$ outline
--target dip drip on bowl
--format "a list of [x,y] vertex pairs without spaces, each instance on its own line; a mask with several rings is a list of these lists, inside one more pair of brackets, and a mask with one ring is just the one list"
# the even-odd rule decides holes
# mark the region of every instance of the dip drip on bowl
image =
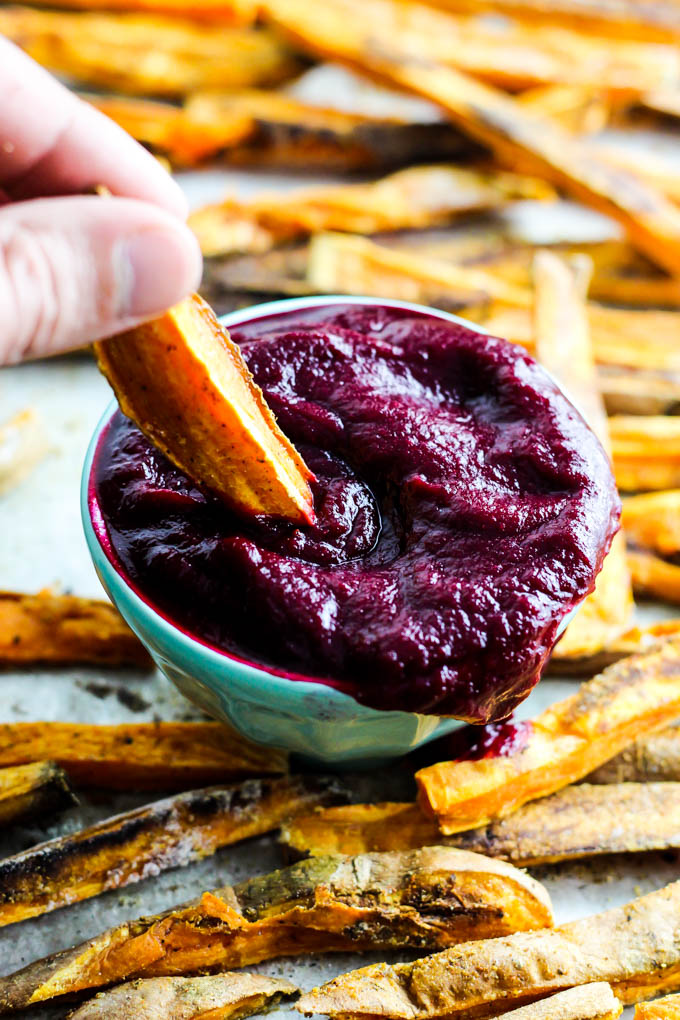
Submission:
[[487,722],[507,716],[536,683],[564,616],[590,592],[618,525],[620,507],[607,457],[590,429],[545,371],[520,348],[435,316],[377,303],[323,306],[260,318],[230,330],[280,424],[314,474],[315,525],[307,526],[233,515],[221,502],[200,492],[118,411],[100,440],[91,477],[113,554],[135,587],[179,625],[208,644],[281,675],[330,684],[368,706]]

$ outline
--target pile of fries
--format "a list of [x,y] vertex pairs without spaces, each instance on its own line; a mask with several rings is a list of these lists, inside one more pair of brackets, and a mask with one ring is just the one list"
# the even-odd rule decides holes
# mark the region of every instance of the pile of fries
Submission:
[[[138,918],[0,978],[0,1013],[90,995],[71,1015],[78,1020],[153,1014],[175,1020],[244,1017],[300,993],[290,982],[237,969],[281,956],[340,951],[416,949],[420,959],[354,970],[301,995],[298,1010],[343,1019],[609,1020],[637,1002],[636,1020],[680,1019],[680,964],[680,881],[616,909],[555,928],[548,892],[522,868],[607,854],[680,849],[680,619],[636,627],[634,596],[680,605],[680,176],[670,158],[619,143],[601,132],[680,128],[680,5],[672,0],[289,0],[47,0],[39,6],[0,4],[0,30],[175,168],[219,165],[363,175],[336,184],[225,200],[195,211],[190,219],[205,255],[204,295],[219,312],[270,297],[341,293],[411,300],[458,313],[534,353],[563,386],[609,451],[623,500],[623,524],[594,590],[559,641],[548,670],[585,679],[578,692],[518,727],[502,756],[459,755],[432,744],[409,802],[352,803],[351,783],[289,774],[286,755],[253,745],[217,723],[168,723],[109,726],[35,722],[0,726],[0,823],[5,826],[69,809],[82,789],[163,791],[164,798],[0,861],[0,927],[47,913],[205,857],[238,841],[279,830],[285,867],[154,916]],[[32,595],[0,592],[0,666],[150,666],[144,649],[109,604],[46,592]],[[319,60],[342,65],[355,75],[432,104],[401,104],[399,115],[313,104],[303,83]],[[48,449],[37,417],[29,410],[0,428],[0,492],[18,484]],[[520,210],[552,212],[565,197],[611,218],[602,240],[548,235],[540,244],[521,227]]]

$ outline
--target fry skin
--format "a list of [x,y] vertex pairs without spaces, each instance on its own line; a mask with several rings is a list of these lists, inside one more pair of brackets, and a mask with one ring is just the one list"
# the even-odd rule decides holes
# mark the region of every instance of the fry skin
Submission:
[[259,975],[230,972],[222,974],[192,978],[174,977],[147,979],[126,983],[99,994],[69,1014],[68,1020],[129,1020],[204,1020],[235,1020],[269,1009],[282,999],[291,999],[298,991],[297,987],[286,980]]
[[276,775],[287,771],[287,756],[282,752],[252,744],[235,731],[220,723],[150,723],[103,725],[51,722],[0,724],[0,767],[50,759],[56,761],[76,785],[115,790],[144,790],[185,789],[208,783],[235,781],[253,776]]
[[0,768],[0,827],[9,825],[16,822],[38,817],[43,818],[58,813],[75,804],[77,800],[70,787],[66,776],[62,769],[53,761],[39,761],[34,763],[12,767]]
[[620,907],[554,928],[516,934],[508,937],[464,944],[411,963],[378,964],[345,974],[301,996],[296,1009],[307,1015],[388,1017],[397,1020],[428,1020],[440,1017],[481,1020],[564,989],[606,980],[621,1003],[628,1005],[680,987],[680,883],[675,883]]
[[525,743],[507,756],[445,762],[422,769],[416,773],[420,804],[425,813],[435,818],[442,832],[448,834],[480,826],[509,814],[527,802],[554,792],[578,780],[618,753],[634,739],[673,721],[680,713],[680,639],[670,638],[652,649],[619,661],[583,685],[576,694],[551,706],[531,721]]
[[635,741],[617,756],[601,766],[587,777],[588,783],[645,783],[674,782],[680,780],[680,729],[674,726]]
[[483,828],[443,837],[433,821],[424,817],[417,805],[394,803],[352,805],[318,809],[309,814],[301,814],[283,826],[280,839],[285,851],[294,858],[329,853],[357,853],[412,849],[427,845],[446,845],[508,861],[520,867],[548,864],[605,854],[671,849],[680,846],[680,783],[623,783],[611,785],[580,785],[568,787],[550,796],[525,805],[509,816]]
[[95,342],[97,363],[113,389],[123,413],[133,420],[155,446],[201,488],[212,492],[240,513],[251,516],[265,514],[299,523],[313,524],[315,517],[310,481],[314,478],[295,449],[283,434],[235,344],[207,304],[195,294],[160,317],[118,336]]
[[46,590],[34,595],[0,591],[0,666],[88,664],[93,665],[151,667],[151,659],[144,647],[113,606],[105,601],[58,594]]
[[[133,883],[213,854],[220,848],[272,830],[284,819],[324,803],[332,803],[343,796],[340,785],[333,780],[293,777],[273,780],[249,780],[237,787],[214,787],[181,794],[105,820],[75,833],[51,840],[0,861],[0,926],[16,923]],[[0,772],[27,770],[36,766],[25,766]]]
[[114,928],[76,947],[35,962],[19,972],[0,979],[0,1011],[9,1012],[61,996],[135,977],[158,977],[242,966],[279,956],[319,952],[416,946],[434,949],[472,937],[551,925],[552,913],[547,893],[537,882],[508,864],[437,846],[410,853],[316,858],[236,886],[205,893],[200,901]]

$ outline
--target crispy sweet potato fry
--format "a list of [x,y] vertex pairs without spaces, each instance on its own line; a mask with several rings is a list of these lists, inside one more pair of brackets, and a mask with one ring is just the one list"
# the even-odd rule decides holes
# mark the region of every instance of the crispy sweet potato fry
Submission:
[[634,545],[653,550],[662,556],[670,556],[680,551],[680,489],[643,494],[623,499],[622,519],[630,540]]
[[619,488],[625,491],[668,489],[680,487],[680,417],[670,416],[639,416],[617,415],[609,420],[615,474]]
[[237,787],[212,787],[178,795],[105,820],[78,832],[51,840],[0,861],[0,926],[15,923],[144,879],[213,854],[220,848],[275,829],[282,820],[320,805],[333,803],[344,795],[340,784],[332,779],[293,777],[289,779],[249,780]]
[[635,1020],[678,1020],[680,1017],[680,994],[667,996],[652,1002],[643,1004],[636,1006],[635,1013]]
[[311,287],[323,293],[372,294],[379,297],[392,297],[426,302],[435,295],[444,297],[447,306],[465,308],[483,304],[491,300],[526,307],[532,301],[529,290],[504,281],[485,269],[457,265],[439,260],[388,249],[365,238],[338,233],[322,233],[314,236],[310,246],[307,273]]
[[632,549],[628,551],[627,560],[636,594],[675,604],[680,604],[680,565],[657,556],[651,552]]
[[369,4],[352,0],[329,0],[320,8],[312,7],[304,0],[264,0],[263,12],[299,45],[316,54],[345,62],[400,88],[411,91],[440,105],[454,122],[476,140],[490,147],[502,165],[540,176],[558,185],[572,196],[620,221],[634,246],[671,273],[680,274],[680,210],[641,179],[609,164],[588,143],[575,138],[553,121],[535,115],[504,94],[411,47],[408,36],[390,34],[380,20],[374,25]]
[[527,89],[518,97],[518,101],[525,110],[556,120],[569,130],[582,135],[593,134],[603,130],[608,124],[611,117],[610,103],[606,97],[590,88],[565,85],[548,85]]
[[295,985],[281,978],[270,978],[263,975],[229,972],[222,974],[192,978],[172,977],[145,979],[123,984],[96,996],[71,1013],[68,1020],[155,1020],[235,1020],[268,1010],[282,999],[292,998],[299,991]]
[[599,783],[608,784],[624,783],[675,782],[680,781],[680,728],[673,726],[635,741],[614,758],[602,765],[587,777],[587,782],[591,784]]
[[450,222],[463,213],[497,208],[516,198],[551,198],[555,193],[542,182],[510,173],[484,172],[443,165],[414,167],[391,174],[372,183],[310,189],[286,195],[263,195],[245,203],[228,200],[201,208],[190,216],[189,222],[199,240],[204,255],[212,256],[238,252],[266,251],[277,243],[304,237],[323,230],[336,230],[350,233],[369,234],[382,231],[429,227]]
[[49,445],[44,426],[35,411],[30,408],[15,415],[0,427],[0,495],[20,484],[45,457],[49,449]]
[[608,414],[649,415],[677,414],[680,410],[680,376],[669,373],[654,373],[614,366],[598,366],[598,382]]
[[316,858],[236,886],[205,893],[199,902],[185,905],[160,916],[143,918],[114,928],[73,949],[48,957],[0,980],[0,1009],[4,1012],[131,977],[153,977],[241,966],[278,956],[303,953],[416,946],[443,947],[467,938],[550,925],[552,916],[548,896],[537,882],[507,864],[441,846],[408,853]]
[[314,521],[313,498],[309,483],[312,477],[298,453],[283,434],[247,368],[239,350],[207,304],[195,294],[160,317],[126,333],[94,344],[99,367],[110,383],[124,413],[135,422],[151,441],[198,485],[216,494],[239,512],[249,515],[267,514],[304,524]]
[[252,776],[275,775],[287,771],[287,759],[285,753],[253,744],[230,728],[218,723],[173,723],[169,722],[105,725],[52,722],[0,724],[0,766],[17,765],[49,758],[61,765],[76,785],[118,790],[156,790],[189,788],[208,783],[235,781]]
[[616,1020],[624,1009],[613,993],[610,985],[605,982],[598,982],[560,992],[545,999],[519,1008],[504,1015],[506,1020],[591,1020]]
[[[551,251],[539,251],[534,258],[534,323],[536,356],[562,385],[609,453],[610,447],[607,417],[599,386],[585,302],[592,266],[587,256],[574,256],[569,264]],[[577,659],[597,653],[624,630],[629,622],[633,608],[631,581],[627,565],[624,534],[617,534],[596,581],[595,590],[586,598],[574,620],[570,623],[553,654],[553,658]]]
[[680,637],[680,619],[672,619],[644,627],[633,627],[615,638],[597,653],[578,659],[563,660],[558,657],[555,661],[549,660],[548,673],[586,676],[590,677],[623,658],[647,650],[666,638],[673,637]]
[[0,591],[0,666],[37,664],[52,665],[77,663],[98,665],[150,667],[151,663],[148,653],[111,604],[103,601],[56,594],[46,590],[35,595]]
[[53,11],[17,6],[2,6],[0,10],[0,32],[19,45],[37,61],[52,71],[66,75],[84,87],[109,89],[141,96],[180,96],[200,88],[238,88],[279,83],[292,75],[300,68],[287,49],[268,31],[258,28],[203,25],[187,18],[166,17],[154,14],[64,11]]
[[626,782],[612,785],[575,785],[519,808],[516,812],[483,828],[443,837],[433,821],[424,817],[417,805],[393,803],[353,805],[323,809],[296,817],[282,827],[281,842],[288,853],[295,857],[333,853],[357,853],[391,850],[406,850],[428,845],[445,845],[508,861],[519,866],[541,865],[604,854],[662,850],[680,847],[680,783],[667,782],[647,783]]
[[578,693],[551,706],[532,720],[525,744],[509,755],[470,761],[445,762],[422,769],[416,773],[421,804],[426,813],[435,816],[442,832],[448,834],[478,826],[507,815],[525,803],[553,792],[583,777],[620,751],[635,738],[671,722],[680,714],[680,639],[671,638],[651,650],[622,660],[582,685]]
[[303,995],[296,1007],[305,1014],[389,1017],[398,1020],[429,1020],[436,1017],[484,1019],[557,991],[598,981],[609,981],[616,996],[623,1004],[631,1004],[680,987],[680,881],[620,907],[551,929],[461,945],[418,961],[394,965],[378,964],[345,974]]
[[50,0],[42,6],[93,11],[122,11],[187,17],[197,21],[218,22],[230,25],[251,25],[256,19],[256,4],[250,0],[199,0],[195,3],[190,3],[186,0]]
[[64,810],[76,803],[76,798],[71,790],[66,776],[62,769],[53,761],[38,761],[34,763],[14,767],[0,768],[0,826],[6,826],[19,820],[38,817],[46,817]]

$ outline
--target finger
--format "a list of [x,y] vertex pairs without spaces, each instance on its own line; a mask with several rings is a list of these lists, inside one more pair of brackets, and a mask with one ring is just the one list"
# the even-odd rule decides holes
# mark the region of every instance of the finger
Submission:
[[0,38],[0,186],[14,199],[85,192],[97,185],[105,185],[113,194],[149,201],[185,218],[187,213],[186,201],[177,185],[154,158],[119,127],[97,110],[74,95],[11,43]]
[[196,239],[184,223],[166,211],[137,200],[80,196],[37,200],[0,207],[0,362],[11,362],[53,354],[126,329],[176,303],[198,285],[202,263]]

